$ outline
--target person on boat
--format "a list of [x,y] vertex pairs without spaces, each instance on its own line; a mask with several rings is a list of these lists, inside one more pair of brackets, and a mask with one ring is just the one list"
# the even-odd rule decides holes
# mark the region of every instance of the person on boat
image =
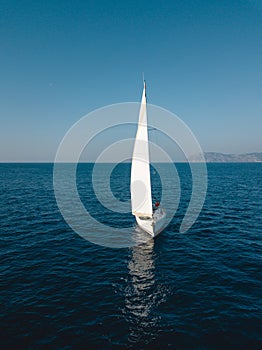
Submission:
[[157,210],[160,204],[160,202],[158,201],[156,201],[153,206],[153,209],[154,211]]

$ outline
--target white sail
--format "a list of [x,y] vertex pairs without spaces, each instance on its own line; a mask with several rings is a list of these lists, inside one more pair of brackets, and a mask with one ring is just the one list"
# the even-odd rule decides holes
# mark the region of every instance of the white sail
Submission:
[[131,184],[130,188],[131,192],[132,214],[136,216],[144,217],[148,217],[152,218],[153,214],[152,205],[151,184],[150,175],[149,149],[148,142],[147,117],[146,98],[146,86],[144,82],[142,98],[140,109],[138,126],[136,136],[133,153],[132,159],[131,176]]

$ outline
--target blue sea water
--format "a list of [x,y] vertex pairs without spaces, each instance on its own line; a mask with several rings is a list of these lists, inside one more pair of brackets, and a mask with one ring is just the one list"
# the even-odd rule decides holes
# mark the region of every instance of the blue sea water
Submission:
[[[190,172],[187,164],[178,164],[177,168],[181,182],[181,198],[177,212],[168,226],[156,239],[139,246],[121,249],[114,249],[96,245],[78,236],[65,222],[57,206],[53,189],[52,164],[0,164],[0,238],[1,338],[1,349],[137,349],[262,349],[262,298],[261,263],[262,205],[262,163],[232,164],[208,164],[208,191],[205,203],[199,218],[187,233],[179,234],[179,228],[190,198]],[[110,213],[96,199],[88,180],[92,173],[92,164],[80,164],[78,171],[78,186],[82,201],[96,218],[101,217],[112,226],[129,226],[134,224],[134,216]],[[111,185],[115,197],[125,201],[129,195],[129,164],[121,164],[112,172]]]

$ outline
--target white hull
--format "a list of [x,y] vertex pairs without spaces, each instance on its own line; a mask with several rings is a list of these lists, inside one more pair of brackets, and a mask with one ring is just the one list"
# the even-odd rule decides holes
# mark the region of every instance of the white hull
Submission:
[[135,216],[139,227],[148,233],[153,237],[155,237],[165,228],[165,224],[166,214],[165,212],[161,207],[154,212],[153,217],[154,218],[142,218],[138,216]]

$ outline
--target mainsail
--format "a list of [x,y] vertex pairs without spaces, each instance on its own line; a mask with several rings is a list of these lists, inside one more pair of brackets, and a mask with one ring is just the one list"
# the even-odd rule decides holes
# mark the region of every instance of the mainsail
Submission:
[[132,159],[131,176],[131,184],[130,188],[131,192],[132,214],[136,216],[145,217],[152,217],[153,213],[152,206],[151,183],[150,176],[150,171],[149,150],[148,141],[147,118],[146,95],[146,85],[144,81],[144,85],[140,109],[138,126],[136,136],[133,153]]

